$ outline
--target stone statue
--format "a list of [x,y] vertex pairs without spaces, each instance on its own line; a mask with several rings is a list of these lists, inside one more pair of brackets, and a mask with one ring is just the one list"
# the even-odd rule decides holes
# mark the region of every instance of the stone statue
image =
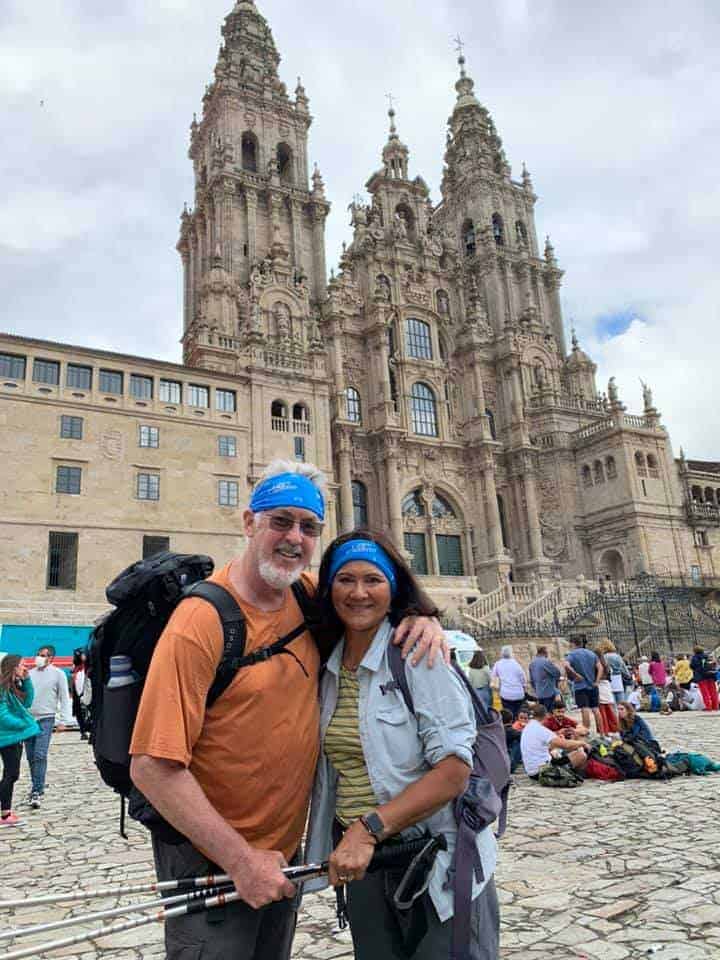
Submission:
[[608,399],[611,404],[617,403],[619,400],[619,393],[618,388],[616,384],[616,380],[614,376],[609,379],[607,393]]
[[643,392],[644,410],[647,411],[654,409],[652,390],[647,383],[640,379],[640,384],[641,382]]
[[376,280],[376,296],[383,302],[389,303],[391,300],[391,292],[390,283],[388,279],[384,274],[379,274]]
[[275,306],[274,312],[275,316],[277,334],[280,339],[287,340],[290,336],[290,312],[288,307],[284,303],[278,302]]
[[393,234],[396,240],[402,240],[407,239],[407,228],[405,220],[400,213],[396,212],[393,219]]
[[258,300],[254,300],[251,306],[251,331],[254,333],[262,333],[262,319],[259,301]]

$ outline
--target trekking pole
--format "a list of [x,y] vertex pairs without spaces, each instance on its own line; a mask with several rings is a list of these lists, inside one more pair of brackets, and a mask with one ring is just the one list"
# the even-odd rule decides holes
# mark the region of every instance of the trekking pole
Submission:
[[162,909],[153,915],[101,926],[93,930],[45,943],[38,944],[5,954],[1,960],[21,960],[21,958],[36,957],[41,953],[50,952],[91,940],[95,940],[110,935],[126,932],[155,922],[162,923],[174,918],[201,912],[239,900],[240,896],[236,891],[199,899],[190,903],[167,909]]
[[232,892],[232,885],[208,888],[165,898],[159,898],[134,904],[129,904],[86,914],[80,914],[60,920],[37,924],[30,926],[0,931],[0,940],[16,939],[60,929],[131,914],[163,906],[167,907],[186,902],[188,903],[201,898]]

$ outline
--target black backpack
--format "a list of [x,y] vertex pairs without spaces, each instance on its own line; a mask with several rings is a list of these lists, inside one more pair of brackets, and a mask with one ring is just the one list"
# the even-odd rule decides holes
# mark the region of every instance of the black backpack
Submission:
[[[505,833],[509,789],[511,784],[510,763],[502,720],[495,710],[486,708],[459,664],[452,663],[452,667],[460,679],[471,700],[476,722],[476,737],[473,747],[473,765],[469,783],[465,792],[456,798],[454,809],[458,830],[452,869],[452,883],[455,903],[452,936],[452,960],[470,960],[471,910],[473,876],[482,879],[482,868],[475,843],[477,833],[497,820],[499,825],[496,835],[499,839]],[[413,699],[408,683],[400,647],[390,642],[388,646],[388,661],[394,682],[411,713],[415,715]]]
[[[131,781],[129,747],[144,684],[157,642],[175,608],[185,597],[200,597],[213,605],[221,620],[224,638],[222,655],[206,699],[206,708],[212,706],[227,689],[239,669],[289,651],[284,648],[315,622],[315,606],[299,580],[291,587],[303,614],[303,621],[289,634],[270,645],[245,656],[246,625],[242,611],[230,593],[218,584],[205,582],[215,566],[208,556],[162,552],[148,559],[134,563],[119,574],[106,589],[106,598],[116,607],[97,624],[90,638],[90,658],[93,692],[91,707],[91,740],[96,765],[104,782],[121,796],[121,833],[124,837],[125,800],[129,798],[129,813],[167,842],[181,842],[184,838],[160,817]],[[120,686],[109,686],[111,657],[129,657],[129,667]]]

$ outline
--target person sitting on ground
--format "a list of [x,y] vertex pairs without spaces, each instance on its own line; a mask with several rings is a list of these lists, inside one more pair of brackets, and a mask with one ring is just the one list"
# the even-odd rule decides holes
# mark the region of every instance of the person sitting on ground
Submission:
[[651,659],[648,667],[653,683],[658,690],[663,690],[667,683],[667,673],[665,665],[662,660],[658,651],[651,652]]
[[633,706],[636,711],[641,708],[642,700],[642,692],[639,683],[634,683],[633,687],[627,697],[626,701]]
[[620,732],[622,739],[640,739],[659,749],[659,745],[655,739],[649,726],[645,720],[637,715],[635,710],[629,702],[622,702],[618,707],[618,711],[620,726]]
[[667,688],[667,695],[666,702],[671,712],[689,711],[692,698],[688,690],[683,689],[673,678],[670,682]]
[[705,711],[705,705],[699,685],[693,681],[690,685],[690,688],[688,692],[690,697],[689,709],[693,711]]
[[506,645],[501,648],[501,658],[494,664],[491,675],[499,681],[499,692],[503,707],[511,711],[515,719],[520,708],[525,701],[527,683],[527,679],[522,666],[513,656],[513,649],[511,645]]
[[522,761],[520,746],[521,732],[515,728],[511,711],[503,707],[501,711],[501,716],[505,732],[506,744],[510,760],[510,770],[513,774]]
[[600,660],[593,651],[584,647],[581,638],[574,637],[570,639],[571,649],[566,657],[565,667],[569,677],[573,682],[575,701],[581,712],[583,725],[589,730],[591,726],[591,714],[595,720],[596,728],[598,735],[604,733],[603,723],[599,707],[599,696],[598,683],[602,675],[602,666]]
[[566,731],[571,738],[577,739],[581,737],[587,736],[588,732],[587,728],[580,724],[568,715],[564,701],[559,698],[554,702],[552,710],[544,719],[543,724],[551,731],[562,734]]
[[551,761],[551,750],[559,749],[567,754],[570,764],[577,770],[583,769],[587,762],[584,741],[567,738],[548,729],[543,723],[548,714],[545,706],[539,703],[533,706],[531,720],[522,732],[520,742],[523,765],[526,773],[532,779],[537,780],[540,768]]
[[673,667],[673,675],[675,680],[681,688],[687,691],[690,689],[690,685],[693,679],[693,672],[687,654],[681,653]]
[[514,729],[521,732],[527,725],[530,719],[530,715],[527,707],[522,707],[519,711],[516,719],[513,724]]

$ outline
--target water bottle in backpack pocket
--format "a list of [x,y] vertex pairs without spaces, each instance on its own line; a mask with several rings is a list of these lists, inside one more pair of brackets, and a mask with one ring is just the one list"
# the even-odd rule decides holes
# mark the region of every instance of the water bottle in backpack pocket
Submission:
[[129,776],[128,760],[131,737],[142,691],[141,679],[133,669],[130,657],[123,655],[110,657],[110,676],[103,688],[102,697],[103,708],[99,714],[95,735],[96,763],[103,779],[126,796],[132,785]]

